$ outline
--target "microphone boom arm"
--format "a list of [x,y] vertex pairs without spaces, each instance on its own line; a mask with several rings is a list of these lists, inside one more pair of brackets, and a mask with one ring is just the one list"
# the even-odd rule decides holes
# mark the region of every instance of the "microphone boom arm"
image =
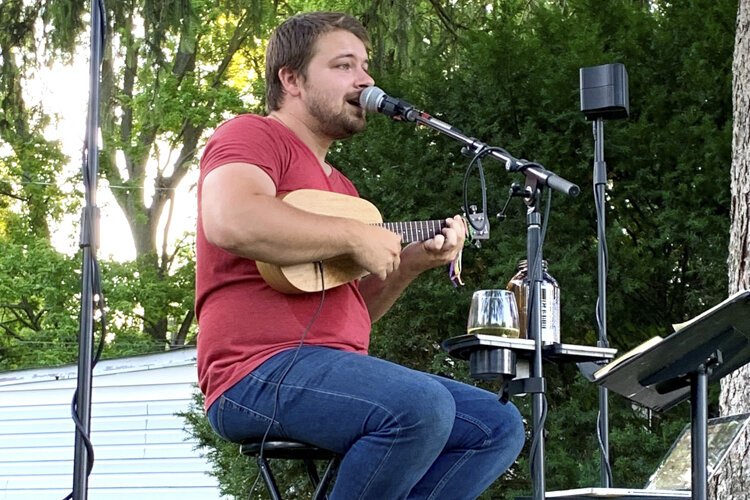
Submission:
[[503,149],[498,147],[490,147],[475,138],[470,138],[454,127],[419,110],[406,101],[387,95],[383,90],[375,86],[366,87],[360,94],[359,99],[360,107],[366,111],[383,113],[396,121],[404,121],[415,122],[430,127],[464,144],[465,148],[474,155],[480,154],[488,155],[505,164],[506,170],[513,172],[521,172],[526,176],[528,181],[538,185],[547,186],[570,196],[577,196],[580,192],[580,187],[547,170],[540,164],[523,160],[518,160]]
[[527,177],[531,177],[539,184],[544,185],[570,196],[576,196],[581,192],[579,187],[545,168],[537,163],[517,159],[501,148],[492,148],[475,138],[469,137],[456,128],[425,113],[412,108],[406,108],[401,116],[407,120],[427,126],[464,144],[465,148],[473,154],[479,153],[483,150],[488,149],[488,155],[505,164],[506,170],[510,172],[521,172]]

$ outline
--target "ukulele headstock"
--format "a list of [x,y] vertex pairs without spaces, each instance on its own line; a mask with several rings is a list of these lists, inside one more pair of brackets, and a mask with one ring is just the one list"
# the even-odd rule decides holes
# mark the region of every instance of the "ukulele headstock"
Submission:
[[481,247],[481,240],[489,240],[490,232],[489,220],[483,212],[478,212],[476,205],[470,205],[470,214],[464,214],[464,217],[467,219],[468,241],[477,247]]

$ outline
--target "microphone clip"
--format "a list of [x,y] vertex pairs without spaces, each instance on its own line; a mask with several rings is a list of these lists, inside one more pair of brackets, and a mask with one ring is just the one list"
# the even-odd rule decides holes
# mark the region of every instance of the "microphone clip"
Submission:
[[382,109],[383,108],[382,112],[397,121],[404,121],[415,122],[419,113],[414,107],[414,106],[407,102],[396,98],[383,99]]

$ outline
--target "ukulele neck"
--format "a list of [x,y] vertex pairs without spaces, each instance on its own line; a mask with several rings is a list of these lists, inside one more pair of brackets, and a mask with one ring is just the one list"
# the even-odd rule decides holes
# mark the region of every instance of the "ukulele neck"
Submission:
[[432,238],[436,235],[441,233],[442,230],[446,225],[444,220],[429,220],[427,221],[397,222],[386,222],[377,225],[401,235],[402,241],[404,244],[416,241],[424,241]]

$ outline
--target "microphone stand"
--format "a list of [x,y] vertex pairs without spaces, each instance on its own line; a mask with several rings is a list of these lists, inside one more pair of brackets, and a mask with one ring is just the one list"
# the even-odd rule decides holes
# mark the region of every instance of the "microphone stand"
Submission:
[[77,386],[74,398],[76,426],[74,454],[73,496],[74,500],[85,500],[87,496],[89,465],[94,456],[89,456],[93,359],[93,310],[95,301],[93,285],[96,274],[95,254],[98,246],[99,209],[96,205],[96,187],[98,167],[98,127],[100,66],[103,52],[104,13],[101,8],[101,0],[91,0],[91,17],[90,90],[83,167],[85,198],[86,203],[82,212],[80,246],[83,250],[82,279]]
[[528,306],[528,319],[527,332],[530,339],[534,340],[535,347],[532,365],[531,378],[524,380],[526,386],[533,389],[524,392],[532,393],[533,440],[530,461],[533,485],[533,500],[545,500],[544,445],[544,424],[546,417],[546,384],[543,374],[543,362],[541,328],[541,289],[543,277],[541,227],[542,218],[538,208],[538,201],[542,190],[546,186],[571,196],[580,194],[580,188],[536,163],[517,159],[501,148],[490,147],[475,138],[468,137],[454,127],[432,117],[426,113],[411,109],[402,115],[406,120],[416,122],[434,129],[464,144],[464,152],[473,155],[486,155],[505,163],[507,171],[523,173],[526,177],[527,233],[527,260],[529,267],[529,280],[530,294]]
[[530,465],[532,476],[532,491],[534,500],[544,500],[546,491],[545,477],[544,426],[546,418],[546,382],[543,376],[543,363],[541,329],[541,289],[543,277],[543,258],[541,234],[541,215],[538,209],[538,202],[543,188],[537,177],[527,175],[526,190],[529,195],[526,199],[527,208],[527,251],[528,275],[530,291],[527,309],[527,337],[533,340],[535,346],[531,372],[532,378],[525,383],[540,388],[532,393],[532,403],[533,439],[530,454]]

